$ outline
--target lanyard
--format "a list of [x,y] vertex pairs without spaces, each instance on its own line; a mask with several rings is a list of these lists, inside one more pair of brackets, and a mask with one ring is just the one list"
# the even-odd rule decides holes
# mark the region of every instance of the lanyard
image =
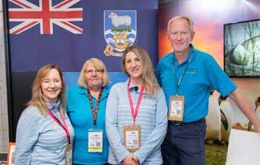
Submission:
[[103,90],[103,86],[100,90],[98,97],[98,99],[96,103],[96,108],[94,108],[94,107],[90,91],[88,88],[87,92],[88,90],[88,97],[90,104],[91,109],[93,117],[93,124],[96,125],[97,115],[98,110],[100,102],[100,100]]
[[134,109],[131,93],[129,88],[130,86],[130,81],[132,80],[129,80],[128,84],[127,88],[128,86],[128,97],[130,105],[132,117],[133,117],[134,122],[134,124],[139,110],[139,109],[143,94],[144,90],[144,84],[142,85],[140,93],[138,97],[138,101],[135,109]]
[[178,90],[180,86],[184,76],[186,73],[188,65],[189,64],[191,60],[194,55],[194,50],[192,50],[192,53],[189,58],[187,63],[186,64],[183,72],[182,75],[181,75],[179,80],[177,81],[176,72],[177,69],[174,68],[174,64],[172,64],[172,68],[174,75],[175,79],[175,83],[176,81],[177,83],[176,87],[177,85],[176,92],[177,96],[178,94]]
[[62,127],[66,134],[66,137],[70,145],[70,134],[66,123],[62,114],[60,110],[59,110],[62,122],[63,122],[63,124],[59,121],[55,115],[54,116],[50,109],[49,108],[47,112],[51,118],[54,119],[54,120],[58,125]]

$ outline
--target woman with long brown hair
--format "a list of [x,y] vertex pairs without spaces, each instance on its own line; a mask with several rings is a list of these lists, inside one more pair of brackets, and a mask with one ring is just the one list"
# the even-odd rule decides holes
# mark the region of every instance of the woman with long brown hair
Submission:
[[164,93],[156,81],[153,68],[152,63],[146,50],[145,50],[139,46],[132,46],[127,48],[122,58],[122,65],[123,71],[130,77],[126,82],[117,83],[112,87],[108,98],[106,110],[106,130],[110,146],[108,163],[113,164],[120,164],[121,161],[125,165],[133,165],[142,164],[146,165],[151,164],[162,164],[161,145],[165,136],[167,127],[167,108]]

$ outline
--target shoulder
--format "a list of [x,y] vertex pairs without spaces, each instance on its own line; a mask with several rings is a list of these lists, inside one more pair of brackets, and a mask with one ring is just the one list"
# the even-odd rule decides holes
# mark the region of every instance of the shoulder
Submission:
[[166,69],[170,69],[172,66],[173,56],[173,52],[170,53],[160,59],[157,65],[156,70],[156,74],[160,74],[162,72]]
[[173,52],[172,52],[168,54],[163,57],[159,60],[159,64],[164,63],[166,63],[170,61],[173,57]]
[[67,92],[67,96],[68,98],[72,98],[80,96],[81,94],[85,94],[87,91],[87,89],[83,87],[79,86],[74,86],[69,88],[68,88]]
[[111,90],[111,86],[109,85],[103,87],[103,91],[108,92]]
[[107,97],[111,89],[111,86],[104,86],[103,89],[103,94],[102,95],[106,97]]
[[155,95],[155,97],[161,99],[159,98],[164,98],[165,96],[164,92],[162,88],[159,88]]
[[27,107],[22,113],[22,115],[35,116],[41,115],[41,114],[36,106],[31,106],[31,105]]
[[22,113],[20,119],[18,120],[25,121],[39,121],[44,118],[45,118],[44,114],[41,114],[37,107],[35,106],[28,106]]
[[119,83],[115,83],[111,88],[111,92],[113,90],[120,90],[125,88],[127,84],[127,82],[117,82]]
[[114,95],[119,95],[123,93],[127,88],[127,82],[120,82],[116,83],[112,86],[110,91],[109,94]]
[[79,92],[83,90],[87,90],[86,89],[80,86],[71,86],[73,87],[69,87],[67,90],[68,93],[75,93]]
[[197,60],[202,60],[203,62],[208,61],[206,62],[214,61],[216,60],[212,57],[213,56],[209,54],[200,50],[196,49],[194,50],[195,52],[195,56],[196,60],[199,59]]

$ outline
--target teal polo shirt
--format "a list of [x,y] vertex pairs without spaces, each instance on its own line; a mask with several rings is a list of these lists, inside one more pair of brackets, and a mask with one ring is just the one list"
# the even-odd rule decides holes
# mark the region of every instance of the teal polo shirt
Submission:
[[163,89],[165,93],[166,98],[168,107],[169,107],[170,96],[176,95],[177,91],[177,83],[183,74],[183,78],[178,89],[178,95],[184,96],[184,117],[183,121],[188,122],[195,121],[205,117],[208,113],[208,104],[210,92],[211,88],[212,88],[219,92],[224,97],[228,95],[238,87],[231,81],[231,80],[223,71],[217,63],[212,56],[196,49],[191,46],[191,50],[185,61],[179,65],[175,57],[174,52],[167,55],[160,60],[157,66],[157,70],[156,75],[159,83]]
[[[89,102],[87,89],[79,86],[75,86],[70,88],[67,92],[67,113],[74,129],[75,134],[73,144],[73,164],[83,164],[102,165],[107,163],[108,157],[108,152],[109,146],[105,128],[105,122],[106,104],[110,88],[111,87],[105,86],[100,99],[100,102],[97,114],[97,122],[95,126],[93,123],[93,117],[91,107]],[[103,153],[94,153],[88,152],[88,129],[97,129],[103,131]],[[97,100],[95,97],[91,96],[94,108],[96,106]]]

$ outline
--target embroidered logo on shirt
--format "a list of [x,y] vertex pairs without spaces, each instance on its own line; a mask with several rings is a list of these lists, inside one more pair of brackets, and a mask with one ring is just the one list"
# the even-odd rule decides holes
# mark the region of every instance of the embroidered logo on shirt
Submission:
[[192,74],[196,74],[196,69],[194,68],[187,68],[186,74],[187,73]]

